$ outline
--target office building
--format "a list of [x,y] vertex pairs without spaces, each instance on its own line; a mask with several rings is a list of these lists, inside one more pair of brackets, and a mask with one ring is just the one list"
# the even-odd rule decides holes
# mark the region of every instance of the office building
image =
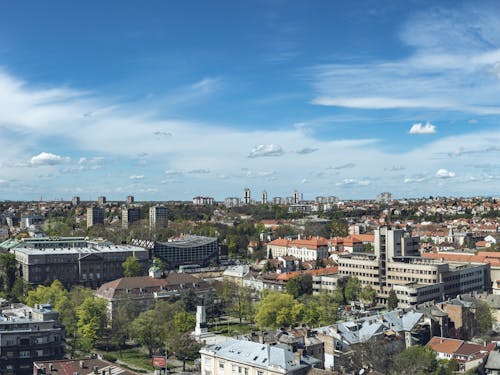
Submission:
[[160,258],[166,267],[173,269],[183,265],[191,265],[206,266],[218,262],[219,250],[218,239],[215,237],[193,236],[189,235],[176,240],[165,242],[156,242],[154,246],[154,256]]
[[261,200],[261,204],[267,204],[268,199],[267,196],[267,192],[265,191],[262,192]]
[[98,199],[98,203],[99,205],[103,205],[106,204],[107,201],[105,196],[99,196]]
[[37,305],[33,308],[22,304],[13,304],[0,298],[0,374],[10,374],[27,375],[33,373],[33,360],[54,360],[64,358],[65,328],[59,321],[59,312],[52,310],[51,305]]
[[370,285],[376,290],[380,302],[385,303],[391,289],[396,292],[401,307],[419,304],[428,301],[440,301],[460,294],[488,289],[491,284],[489,278],[489,265],[480,263],[455,263],[429,259],[420,257],[419,248],[419,237],[413,237],[410,232],[385,226],[375,230],[375,244],[373,253],[352,253],[338,258],[339,274],[357,277],[363,285]]
[[251,193],[249,188],[245,188],[244,190],[244,194],[243,201],[245,205],[247,205],[251,204]]
[[103,225],[104,223],[104,208],[96,206],[92,206],[87,208],[87,228],[89,228],[95,225]]
[[132,208],[123,208],[122,211],[122,228],[127,229],[129,228],[129,225],[140,220],[141,218],[141,209],[138,207],[134,207]]
[[128,195],[126,199],[127,204],[133,204],[135,200],[134,197],[135,196],[129,195]]
[[167,228],[168,224],[168,209],[164,206],[156,205],[149,208],[149,225],[151,230],[165,228]]
[[72,206],[74,206],[74,207],[79,205],[80,203],[80,197],[76,196],[75,195],[72,199]]
[[75,285],[82,285],[92,287],[96,287],[105,282],[113,280],[123,276],[123,270],[122,263],[130,256],[136,257],[145,267],[149,260],[149,251],[140,247],[125,245],[115,245],[111,242],[100,239],[91,240],[84,237],[72,237],[52,238],[46,237],[44,238],[25,238],[9,245],[11,253],[15,254],[16,259],[25,282],[34,286],[43,284],[47,285],[57,279],[68,289]]

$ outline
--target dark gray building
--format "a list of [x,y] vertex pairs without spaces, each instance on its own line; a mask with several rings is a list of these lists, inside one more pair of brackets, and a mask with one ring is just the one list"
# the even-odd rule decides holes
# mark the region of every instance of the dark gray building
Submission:
[[218,262],[219,248],[218,239],[215,237],[191,236],[186,236],[177,240],[165,242],[156,242],[153,251],[155,256],[161,259],[167,267],[171,269],[176,268],[182,265],[190,265],[195,264],[201,266],[207,266],[214,262]]

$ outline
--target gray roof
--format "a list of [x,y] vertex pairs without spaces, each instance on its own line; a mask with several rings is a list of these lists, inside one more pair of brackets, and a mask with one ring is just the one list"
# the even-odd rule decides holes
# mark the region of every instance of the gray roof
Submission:
[[496,370],[500,370],[500,352],[499,352],[495,350],[490,352],[485,366],[485,369]]
[[207,245],[217,241],[217,237],[209,237],[192,235],[188,235],[178,239],[166,242],[157,242],[160,244],[166,246],[182,248],[187,248]]
[[248,341],[236,340],[231,339],[223,343],[206,346],[201,350],[212,354],[217,357],[246,364],[251,366],[267,368],[269,366],[276,366],[288,371],[294,371],[308,366],[302,365],[295,360],[293,353],[283,348]]

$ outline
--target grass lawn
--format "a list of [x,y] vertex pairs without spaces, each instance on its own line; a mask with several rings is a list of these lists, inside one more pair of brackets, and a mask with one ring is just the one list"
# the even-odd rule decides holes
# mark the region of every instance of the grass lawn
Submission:
[[115,358],[122,362],[126,363],[129,367],[134,368],[141,368],[150,371],[154,371],[154,367],[152,365],[152,361],[150,357],[146,354],[142,352],[139,348],[131,348],[127,349],[123,349],[121,352],[117,350],[115,351],[104,352],[102,353],[105,359],[111,358]]

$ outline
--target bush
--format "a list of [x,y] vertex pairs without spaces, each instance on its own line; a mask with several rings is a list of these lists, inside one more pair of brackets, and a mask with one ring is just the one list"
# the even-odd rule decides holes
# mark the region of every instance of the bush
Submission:
[[117,361],[117,357],[115,355],[111,354],[103,354],[103,359],[110,362],[114,362],[113,363]]

